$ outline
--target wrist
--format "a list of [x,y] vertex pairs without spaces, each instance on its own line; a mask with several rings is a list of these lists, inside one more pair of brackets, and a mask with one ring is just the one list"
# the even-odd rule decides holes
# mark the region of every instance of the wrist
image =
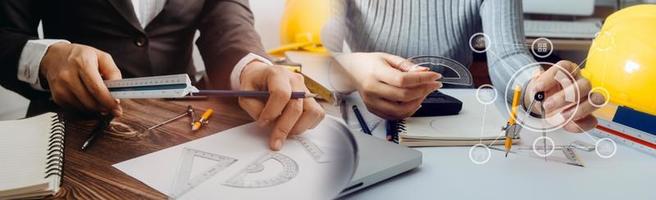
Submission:
[[257,74],[261,74],[262,70],[272,66],[260,61],[254,60],[244,66],[239,76],[239,81],[240,85],[243,85],[245,80],[249,80],[248,76],[249,77],[254,74],[257,75]]
[[43,57],[39,66],[39,73],[40,77],[47,77],[47,71],[49,66],[56,65],[55,63],[59,62],[63,59],[65,59],[64,57],[65,53],[64,53],[70,44],[71,43],[63,42],[57,42],[57,43],[50,45],[47,50]]

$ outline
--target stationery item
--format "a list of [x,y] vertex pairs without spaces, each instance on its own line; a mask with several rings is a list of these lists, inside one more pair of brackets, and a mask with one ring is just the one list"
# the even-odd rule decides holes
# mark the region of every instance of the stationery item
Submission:
[[445,94],[438,91],[434,91],[427,96],[425,100],[421,103],[421,107],[411,116],[416,117],[427,117],[438,116],[457,115],[462,108],[462,102],[455,98]]
[[209,119],[213,113],[213,109],[208,109],[202,114],[201,118],[197,121],[193,122],[192,129],[192,131],[195,131],[201,128],[201,126],[206,124],[209,123]]
[[400,132],[405,131],[404,124],[400,123],[398,122],[400,121],[392,120],[387,120],[385,121],[386,131],[386,137],[385,139],[390,142],[398,143],[398,132]]
[[[156,76],[136,78],[130,78],[118,80],[104,81],[112,96],[113,97],[119,99],[131,99],[154,98],[183,98],[188,95],[205,96],[245,97],[260,97],[265,98],[269,96],[269,91],[244,91],[222,90],[199,90],[191,84],[191,80],[187,74],[177,74],[175,75]],[[293,99],[304,98],[313,98],[317,95],[311,93],[299,92],[292,92],[291,97]]]
[[336,118],[327,115],[324,120],[315,128],[301,135],[289,137],[280,151],[270,151],[268,143],[270,129],[259,127],[252,123],[241,126],[119,163],[113,166],[118,169],[172,198],[191,199],[333,199],[350,181],[356,166],[357,153],[354,139],[344,123]]
[[100,138],[103,134],[104,136],[105,129],[109,126],[110,122],[114,119],[114,116],[110,115],[105,115],[107,116],[102,116],[97,123],[95,127],[92,131],[89,137],[83,144],[81,148],[83,150],[85,150],[96,141],[99,136]]
[[[589,132],[593,135],[602,138],[609,138],[615,142],[635,149],[653,156],[656,156],[656,132],[648,132],[642,129],[653,124],[653,120],[646,120],[655,117],[644,113],[637,113],[637,111],[610,103],[605,106],[598,109],[594,114],[598,121],[598,125]],[[636,121],[629,120],[633,118],[637,118]],[[635,125],[640,122],[642,124]]]
[[193,127],[194,119],[194,111],[191,105],[189,105],[186,111],[172,118],[165,121],[159,123],[148,128],[147,127],[147,131],[154,129],[169,123],[173,121],[177,120],[183,117],[187,116],[191,117],[191,123]]
[[520,128],[516,123],[517,112],[521,95],[521,89],[519,85],[517,85],[514,89],[514,93],[512,103],[512,109],[511,114],[508,121],[506,125],[503,129],[505,132],[505,139],[504,143],[505,153],[505,157],[507,157],[510,150],[511,150],[512,146],[512,138],[516,136],[518,133]]
[[346,93],[350,90],[351,86],[347,84],[350,78],[344,70],[330,54],[298,51],[288,51],[284,53],[288,60],[295,63],[299,63],[302,67],[301,73],[306,77],[305,82],[310,91],[319,95],[323,99],[332,104],[336,104],[340,102],[343,93]]
[[[493,145],[502,144],[502,140],[498,139],[504,136],[504,132],[499,130],[498,125],[506,123],[502,114],[496,107],[482,104],[476,100],[474,89],[442,89],[441,91],[456,98],[460,99],[463,103],[462,109],[458,115],[429,117],[412,117],[399,121],[392,121],[392,126],[399,128],[395,131],[398,135],[399,143],[408,146],[468,146],[481,143],[487,145]],[[519,142],[519,134],[512,139],[513,144]]]
[[135,78],[129,78],[118,80],[112,80],[104,82],[113,97],[119,99],[131,99],[154,98],[181,98],[186,96],[190,93],[198,92],[198,89],[191,84],[191,80],[187,74],[177,74],[175,75],[156,76]]
[[[235,97],[255,97],[268,98],[270,94],[268,91],[243,91],[223,90],[199,90],[199,92],[191,93],[191,95],[210,96],[214,96]],[[316,97],[316,95],[311,93],[301,92],[292,92],[291,94],[291,98],[294,99],[308,98],[312,98]]]
[[353,104],[352,109],[361,127],[363,132],[369,135],[372,135],[371,131],[368,126],[362,115],[356,105],[354,105]]
[[469,87],[473,86],[473,80],[472,76],[467,67],[457,61],[446,57],[436,56],[416,56],[408,59],[400,64],[404,68],[408,69],[412,69],[418,67],[424,67],[428,68],[432,71],[442,74],[442,78],[439,81],[443,83],[452,85]]
[[10,121],[0,121],[0,170],[0,199],[15,199],[40,198],[49,195],[55,194],[59,189],[63,168],[64,147],[65,125],[62,116],[55,113],[48,113],[25,119]]

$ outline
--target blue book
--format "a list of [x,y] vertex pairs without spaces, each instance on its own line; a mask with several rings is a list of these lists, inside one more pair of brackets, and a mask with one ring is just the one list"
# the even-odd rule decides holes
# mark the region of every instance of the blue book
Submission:
[[618,106],[617,110],[614,116],[612,121],[646,132],[651,134],[656,135],[656,116],[645,113],[640,112],[627,107],[622,106]]

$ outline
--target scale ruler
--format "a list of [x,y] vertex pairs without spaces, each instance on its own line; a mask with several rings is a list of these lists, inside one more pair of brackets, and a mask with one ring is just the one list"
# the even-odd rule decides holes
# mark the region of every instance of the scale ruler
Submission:
[[189,76],[186,74],[175,74],[177,75],[154,76],[150,77],[132,78],[117,80],[105,81],[105,84],[109,90],[112,97],[119,99],[131,99],[154,98],[180,98],[185,96],[190,93],[195,93],[200,91],[192,85]]
[[[184,148],[183,151],[180,166],[178,170],[177,176],[173,184],[173,192],[169,196],[172,198],[178,198],[215,175],[219,172],[235,163],[237,159],[226,156],[211,153],[193,149],[188,148]],[[218,162],[211,167],[198,175],[194,177],[190,177],[195,157],[200,157]]]
[[[273,152],[268,152],[250,164],[224,183],[224,185],[241,188],[261,188],[275,186],[286,182],[294,178],[298,174],[299,170],[298,164],[292,159],[284,154]],[[282,166],[281,170],[270,177],[263,177],[260,175],[252,175],[272,169],[266,169],[264,163],[269,161],[274,161],[278,163]]]
[[598,118],[599,124],[598,126],[590,131],[592,135],[601,138],[609,138],[616,142],[643,152],[656,157],[656,135],[648,133],[617,123]]

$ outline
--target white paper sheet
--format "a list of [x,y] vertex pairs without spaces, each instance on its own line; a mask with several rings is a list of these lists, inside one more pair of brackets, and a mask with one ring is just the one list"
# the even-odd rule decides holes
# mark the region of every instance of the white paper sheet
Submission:
[[[169,196],[174,190],[173,185],[180,167],[183,148],[189,148],[238,159],[234,163],[179,197],[183,199],[332,199],[343,189],[350,180],[355,168],[355,153],[353,144],[347,136],[346,128],[343,123],[332,117],[327,117],[315,129],[308,131],[302,135],[321,149],[330,161],[321,163],[315,160],[299,141],[292,139],[287,140],[282,150],[278,152],[291,158],[298,166],[298,171],[295,177],[288,181],[274,186],[257,188],[243,188],[230,186],[225,183],[259,158],[270,152],[267,141],[270,129],[259,128],[252,123],[221,132],[199,139],[119,163],[113,166],[151,187]],[[263,172],[248,175],[249,179],[255,179],[276,176],[283,167],[277,162],[266,161]],[[191,178],[210,167],[216,162],[202,159],[194,159]]]

